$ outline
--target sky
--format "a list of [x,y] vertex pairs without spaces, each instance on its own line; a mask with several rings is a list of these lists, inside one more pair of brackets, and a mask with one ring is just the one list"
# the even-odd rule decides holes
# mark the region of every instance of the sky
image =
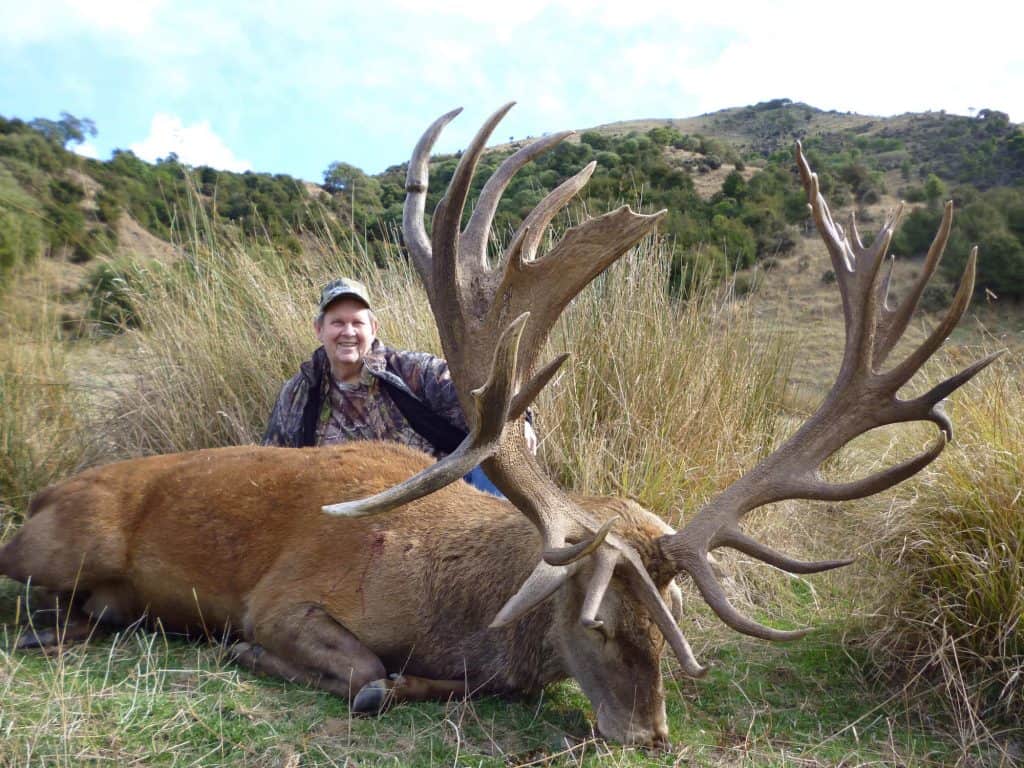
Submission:
[[175,151],[183,162],[232,170],[283,173],[318,182],[330,162],[342,160],[373,174],[407,160],[418,137],[434,118],[458,106],[466,110],[444,133],[435,150],[449,152],[464,148],[481,122],[504,102],[518,102],[496,131],[494,142],[631,119],[684,117],[784,97],[820,108],[876,115],[942,110],[967,115],[985,107],[1006,112],[1014,122],[1024,121],[1024,47],[1019,43],[1024,7],[1005,0],[918,3],[871,0],[852,3],[800,0],[739,0],[686,3],[681,0],[516,0],[510,4],[477,0],[251,0],[226,2],[181,0],[0,0],[0,116],[57,119],[62,111],[94,120],[99,133],[78,151],[105,160],[114,149],[129,149],[149,162]]

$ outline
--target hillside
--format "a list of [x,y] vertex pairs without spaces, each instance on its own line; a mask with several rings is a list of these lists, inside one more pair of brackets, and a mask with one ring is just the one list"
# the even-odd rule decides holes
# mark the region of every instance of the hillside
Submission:
[[[792,162],[792,143],[801,139],[833,205],[855,210],[867,229],[901,198],[913,207],[894,249],[911,257],[925,252],[939,217],[939,200],[952,195],[960,209],[949,252],[965,255],[971,243],[981,243],[979,291],[1006,298],[1024,296],[1024,132],[996,110],[981,110],[974,118],[931,113],[882,118],[819,110],[808,105],[778,99],[690,118],[637,120],[588,128],[527,167],[513,180],[499,210],[495,232],[510,234],[545,194],[592,160],[598,166],[571,218],[626,203],[646,210],[669,209],[662,232],[671,243],[674,288],[684,295],[695,275],[716,278],[759,265],[769,269],[783,259],[797,256],[807,214]],[[374,177],[343,161],[329,164],[322,186],[268,173],[235,173],[182,166],[174,155],[149,165],[125,150],[102,162],[79,157],[67,149],[84,123],[66,114],[61,121],[0,119],[0,291],[8,273],[33,266],[63,275],[55,289],[71,319],[122,320],[100,305],[128,264],[174,261],[197,236],[222,239],[253,238],[284,255],[336,244],[362,249],[372,257],[390,248],[400,227],[405,167],[399,164]],[[458,162],[457,156],[439,156],[433,159],[430,210]],[[495,146],[485,158],[474,192],[504,157],[527,142]],[[965,256],[950,257],[945,282],[935,288],[939,301]],[[55,271],[43,263],[64,265]]]

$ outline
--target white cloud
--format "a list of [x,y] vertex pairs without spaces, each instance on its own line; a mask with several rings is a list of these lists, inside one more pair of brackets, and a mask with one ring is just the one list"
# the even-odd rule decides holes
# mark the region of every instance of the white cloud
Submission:
[[159,112],[152,119],[149,135],[143,141],[132,144],[129,148],[140,158],[152,162],[174,152],[182,163],[194,166],[207,165],[218,169],[241,172],[251,169],[251,162],[237,158],[220,137],[215,134],[207,120],[185,126],[179,117]]
[[166,0],[66,0],[49,0],[48,2],[19,4],[15,12],[13,4],[0,11],[0,40],[13,46],[72,38],[91,33],[102,35],[112,34],[125,37],[141,37],[152,31],[155,19]]
[[99,152],[97,147],[90,141],[87,140],[77,145],[72,145],[70,148],[74,153],[80,156],[93,159],[99,159]]
[[[693,5],[671,0],[526,0],[511,5],[465,0],[381,0],[357,4],[323,0],[226,0],[214,4],[191,0],[51,0],[8,8],[0,1],[0,90],[23,82],[27,109],[7,98],[8,110],[39,109],[36,94],[45,92],[50,114],[66,109],[95,118],[103,133],[101,146],[126,146],[138,136],[122,133],[162,110],[149,135],[134,148],[153,159],[174,151],[185,161],[245,168],[207,122],[184,126],[174,115],[203,115],[261,168],[281,169],[287,158],[301,156],[308,177],[313,154],[342,157],[373,170],[400,159],[429,119],[456,105],[466,106],[467,116],[447,129],[437,148],[442,152],[466,146],[479,118],[511,98],[520,103],[495,135],[500,139],[637,118],[679,118],[784,96],[822,108],[881,115],[930,109],[966,113],[969,107],[998,109],[1024,121],[1024,49],[1016,43],[1019,27],[1004,0],[972,0],[969,13],[945,0],[921,7],[884,0],[859,0],[853,7],[825,6],[816,0],[737,0]],[[269,153],[266,136],[289,136]],[[261,127],[241,133],[234,120]]]

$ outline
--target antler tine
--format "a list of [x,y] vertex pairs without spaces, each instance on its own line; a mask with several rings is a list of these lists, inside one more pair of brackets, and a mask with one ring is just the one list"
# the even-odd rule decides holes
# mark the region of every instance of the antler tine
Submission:
[[686,674],[695,678],[703,677],[707,671],[697,660],[688,642],[677,624],[669,606],[665,602],[636,551],[631,548],[626,548],[621,551],[622,558],[629,566],[626,571],[627,577],[634,593],[640,597],[652,619],[670,646]]
[[810,630],[806,628],[795,630],[781,630],[769,627],[753,620],[743,614],[731,604],[706,558],[694,558],[689,568],[688,572],[708,606],[730,627],[742,633],[762,639],[777,641],[788,641],[798,639],[806,635]]
[[338,516],[357,517],[385,512],[429,494],[461,478],[496,451],[506,422],[511,401],[519,343],[529,315],[525,313],[512,322],[505,331],[495,351],[490,378],[484,386],[472,392],[477,418],[473,420],[473,429],[455,451],[411,478],[378,494],[359,500],[329,505],[322,508],[325,513]]
[[855,250],[863,250],[864,247],[861,238],[856,221],[856,212],[852,209],[848,215],[848,223],[847,227],[848,233],[848,237],[852,245]]
[[606,521],[595,534],[574,545],[555,550],[545,550],[542,555],[543,560],[552,565],[566,565],[584,559],[598,550],[600,546],[606,539],[614,523],[618,520],[618,516],[614,516]]
[[407,196],[403,211],[403,227],[406,244],[420,277],[429,294],[432,274],[431,266],[432,252],[430,242],[425,230],[424,219],[426,197],[429,179],[429,160],[430,152],[443,128],[461,112],[463,108],[457,108],[436,119],[423,135],[415,147],[407,172],[406,188]]
[[808,197],[808,204],[817,228],[823,239],[829,252],[838,284],[845,299],[846,275],[854,269],[850,259],[845,236],[841,227],[834,221],[828,206],[821,193],[817,174],[812,172],[802,149],[802,142],[796,141],[796,156],[798,169]]
[[489,625],[490,628],[500,628],[509,625],[551,596],[579,567],[579,563],[575,563],[568,567],[558,567],[550,565],[542,560],[535,567],[531,574],[519,589],[505,604]]
[[[910,296],[893,311],[884,306],[884,289],[878,285],[879,268],[889,245],[900,210],[889,219],[867,249],[863,247],[851,220],[851,242],[834,222],[798,142],[797,161],[815,222],[833,260],[843,301],[847,345],[837,379],[821,406],[788,440],[704,506],[682,530],[658,540],[662,554],[680,572],[690,573],[705,599],[723,621],[739,631],[768,639],[788,639],[799,635],[766,628],[739,613],[730,605],[705,558],[710,548],[730,546],[790,572],[813,572],[843,566],[850,561],[801,563],[764,546],[739,531],[738,522],[747,512],[765,504],[786,499],[848,500],[874,494],[907,479],[935,459],[952,436],[952,427],[940,401],[991,363],[999,353],[979,361],[932,388],[927,394],[912,400],[900,400],[896,393],[941,345],[966,310],[973,290],[976,250],[972,250],[965,273],[948,312],[926,340],[890,371],[878,372],[876,368],[901,335],[948,238],[952,209],[948,208],[927,259],[924,275]],[[854,438],[878,426],[918,420],[933,421],[941,430],[933,445],[901,463],[850,483],[828,483],[820,475],[821,463]]]
[[[435,290],[446,292],[445,287],[457,287],[460,282],[459,271],[465,269],[478,272],[486,267],[486,252],[485,243],[473,243],[483,252],[468,251],[460,241],[461,221],[475,170],[486,146],[487,141],[498,124],[513,106],[515,102],[509,102],[492,114],[479,130],[463,153],[444,196],[436,208],[433,220],[432,242],[435,254],[434,275]],[[456,291],[452,291],[449,300],[459,298]]]
[[462,235],[462,242],[468,253],[480,253],[484,260],[481,266],[486,266],[486,253],[487,241],[496,211],[502,195],[516,173],[534,159],[575,133],[572,131],[565,131],[542,138],[522,148],[507,158],[485,184],[470,219]]
[[509,250],[507,270],[520,270],[523,263],[533,260],[546,228],[552,220],[588,182],[596,168],[596,162],[591,162],[576,174],[547,195],[530,213],[524,220],[514,235]]
[[940,322],[923,342],[899,364],[886,374],[889,384],[897,389],[907,382],[937,349],[956,326],[969,305],[973,293],[976,271],[977,249],[975,246],[970,253],[967,265],[951,305]]
[[786,572],[796,574],[809,574],[823,572],[848,565],[855,561],[850,559],[810,562],[793,559],[744,534],[737,528],[726,529],[718,538],[718,542],[714,546],[727,546],[749,555]]
[[883,306],[875,348],[875,357],[876,365],[881,365],[901,337],[918,305],[925,288],[936,269],[943,254],[951,229],[953,210],[952,201],[947,201],[939,229],[929,249],[920,274],[913,287],[895,310],[889,310]]
[[613,575],[615,567],[620,558],[619,554],[614,550],[605,547],[596,553],[594,575],[587,589],[580,615],[580,621],[587,628],[595,629],[603,625],[602,621],[596,620],[596,616]]
[[1003,349],[991,354],[945,380],[920,397],[900,403],[901,407],[905,408],[908,416],[907,420],[926,419],[935,422],[945,434],[948,440],[952,440],[953,436],[952,425],[948,417],[941,409],[942,401],[954,391],[963,385],[1007,351]]
[[837,501],[857,499],[873,495],[896,485],[914,475],[937,458],[947,444],[946,433],[944,428],[931,446],[914,456],[894,466],[857,480],[846,483],[829,483],[821,479],[818,473],[814,472],[798,479],[790,498],[798,498],[825,501]]
[[509,419],[515,419],[522,416],[528,406],[569,357],[569,353],[562,353],[547,364],[519,389],[510,407]]

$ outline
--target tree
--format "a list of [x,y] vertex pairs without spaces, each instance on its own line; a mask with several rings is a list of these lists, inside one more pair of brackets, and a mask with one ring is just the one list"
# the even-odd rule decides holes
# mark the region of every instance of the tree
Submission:
[[324,189],[335,196],[336,202],[340,207],[339,212],[355,232],[368,227],[379,219],[385,208],[381,200],[382,188],[379,180],[369,176],[357,167],[345,162],[336,161],[331,163],[324,172]]
[[325,190],[332,194],[350,190],[353,185],[360,186],[369,178],[360,168],[345,162],[336,161],[331,163],[323,173],[324,182],[323,186]]
[[51,141],[65,147],[69,144],[82,144],[87,137],[94,137],[98,134],[94,121],[88,118],[78,118],[67,112],[61,112],[59,121],[55,121],[44,118],[36,118],[29,122],[30,127]]
[[932,173],[927,176],[924,187],[925,198],[930,206],[936,207],[941,199],[947,194],[947,188],[943,181],[935,174]]
[[734,169],[725,179],[722,186],[722,192],[724,196],[740,201],[745,197],[747,185],[743,175],[738,171]]

